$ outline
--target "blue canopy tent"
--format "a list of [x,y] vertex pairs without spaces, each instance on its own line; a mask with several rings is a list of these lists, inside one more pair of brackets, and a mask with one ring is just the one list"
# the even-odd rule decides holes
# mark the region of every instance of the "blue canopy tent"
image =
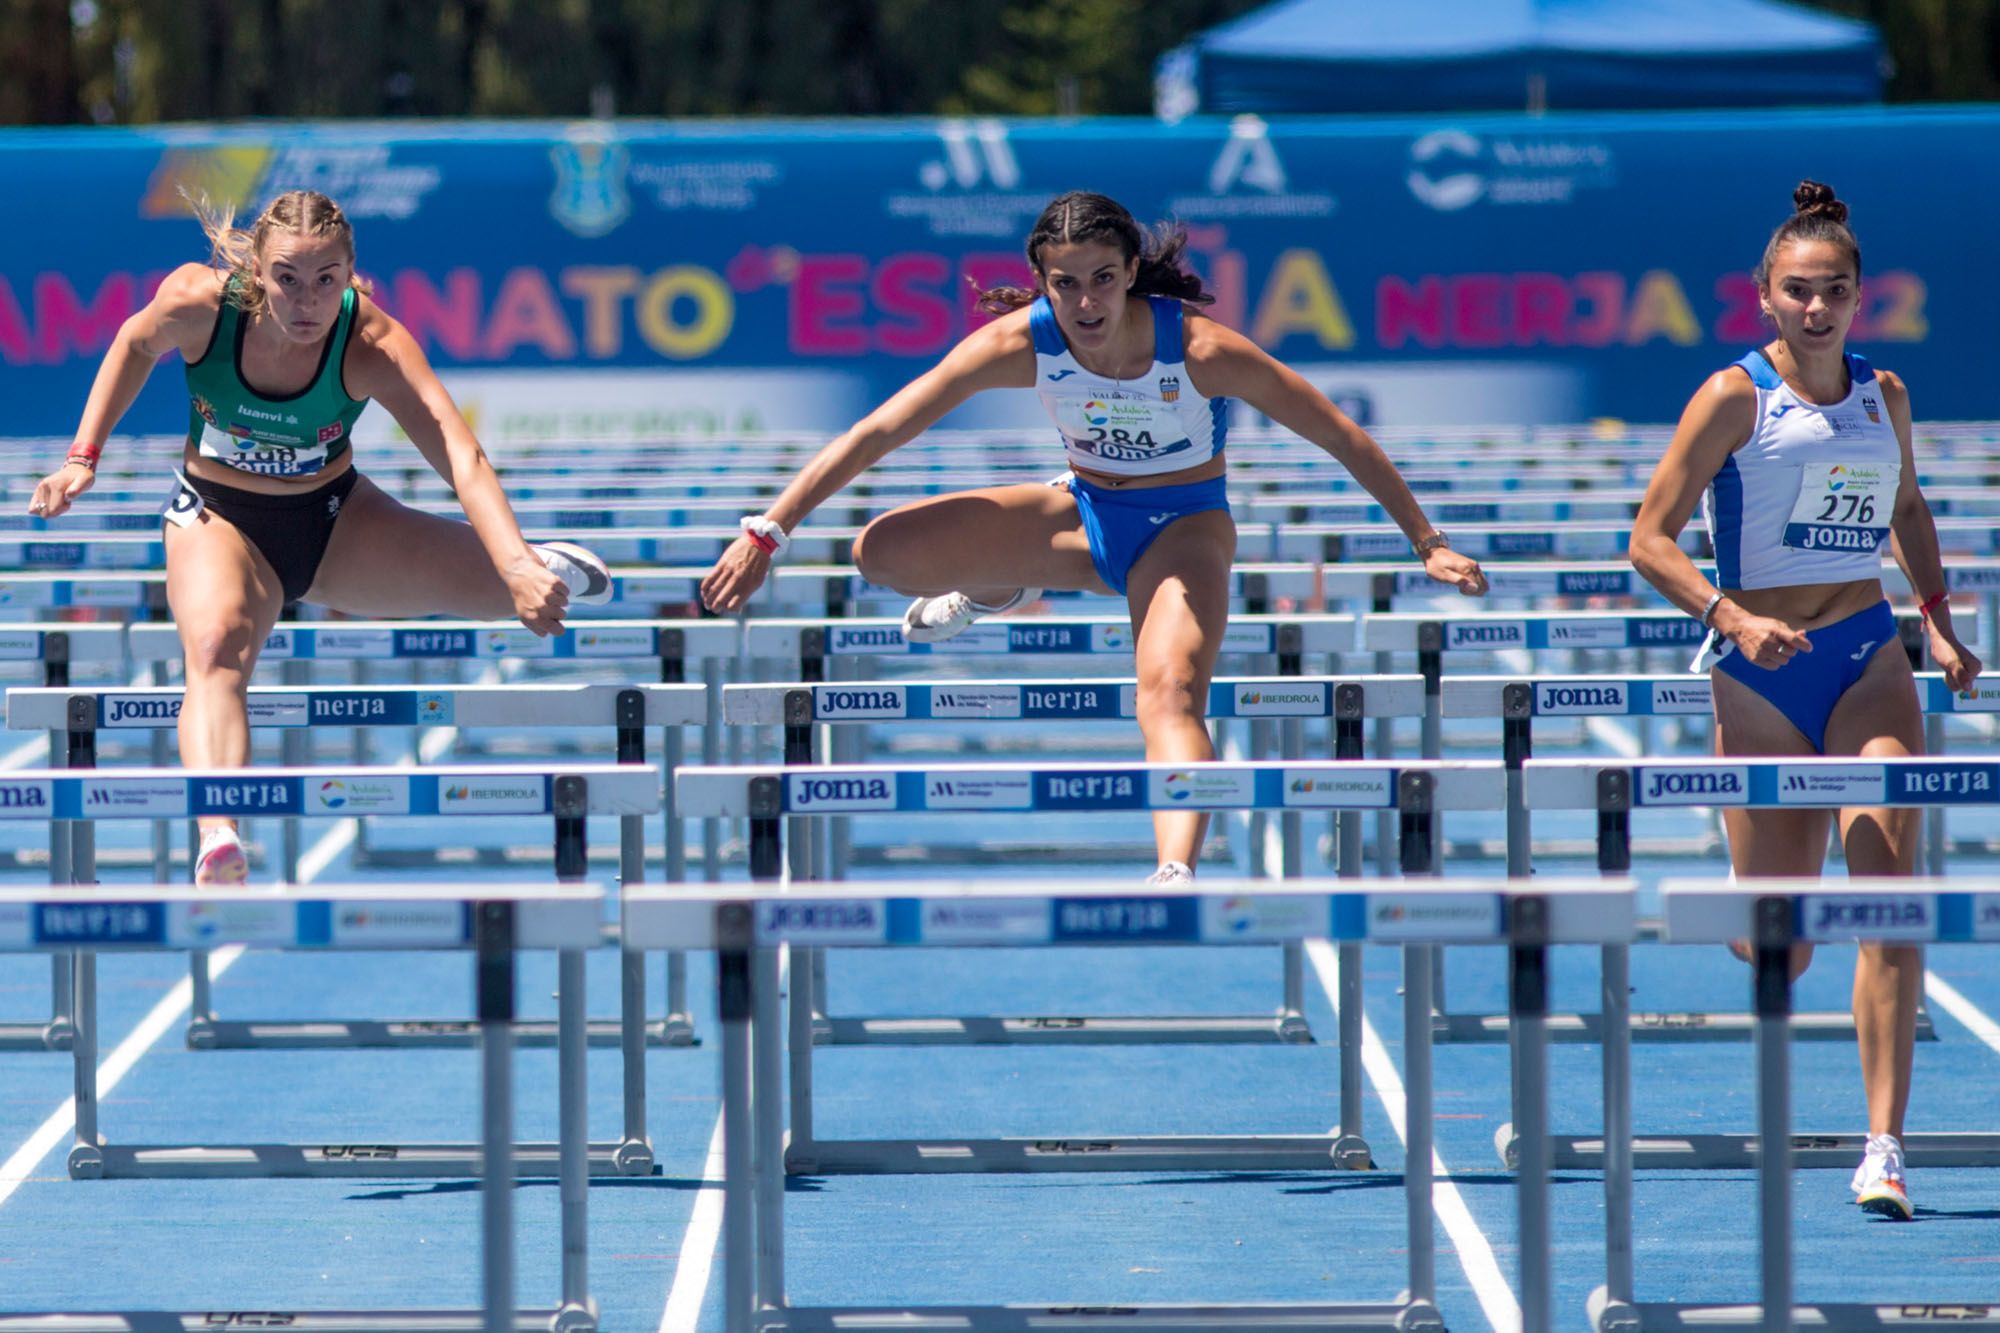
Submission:
[[1660,109],[1877,102],[1881,96],[1884,52],[1875,26],[1771,0],[1282,0],[1201,34],[1160,59],[1156,107],[1169,120],[1190,113],[1388,113],[1484,110]]

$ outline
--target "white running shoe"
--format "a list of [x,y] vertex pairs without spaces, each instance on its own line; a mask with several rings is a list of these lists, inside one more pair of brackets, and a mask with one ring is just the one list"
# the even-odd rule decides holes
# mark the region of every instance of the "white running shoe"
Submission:
[[197,886],[232,886],[246,882],[248,871],[247,860],[239,834],[234,828],[211,828],[201,836],[194,879]]
[[961,633],[979,618],[1012,610],[1040,597],[1043,590],[1036,588],[1023,588],[1000,605],[990,606],[977,603],[964,593],[956,592],[915,599],[907,609],[903,621],[903,634],[907,642],[930,643],[951,639]]
[[1907,1194],[1901,1145],[1896,1136],[1885,1134],[1869,1137],[1863,1162],[1857,1168],[1850,1184],[1858,1203],[1865,1211],[1897,1220],[1912,1220],[1914,1210]]
[[565,583],[572,601],[584,605],[600,605],[610,601],[612,594],[612,581],[609,569],[601,558],[584,547],[573,543],[558,541],[534,544],[533,549],[547,568]]
[[1192,868],[1183,862],[1175,860],[1164,861],[1145,882],[1148,886],[1192,884],[1195,878]]

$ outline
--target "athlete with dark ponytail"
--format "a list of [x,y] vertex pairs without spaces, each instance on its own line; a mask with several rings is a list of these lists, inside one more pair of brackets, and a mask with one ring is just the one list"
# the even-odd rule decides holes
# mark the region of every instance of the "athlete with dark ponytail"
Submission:
[[[1182,263],[1186,236],[1177,228],[1143,229],[1126,209],[1103,195],[1072,191],[1050,202],[1025,245],[1036,289],[1000,288],[982,293],[981,307],[1000,316],[963,339],[940,363],[821,450],[763,515],[743,518],[744,536],[728,549],[702,584],[703,601],[717,612],[740,609],[761,584],[791,529],[863,471],[982,389],[1035,388],[1055,421],[1071,470],[1055,484],[996,487],[916,501],[875,519],[855,542],[854,561],[869,581],[914,596],[904,627],[912,642],[949,639],[983,615],[1014,609],[1052,588],[1122,594],[1128,599],[1136,645],[1138,717],[1150,761],[1200,761],[1215,757],[1205,718],[1208,685],[1224,633],[1235,538],[1224,483],[1227,399],[1238,398],[1328,452],[1361,482],[1404,530],[1431,577],[1475,596],[1487,587],[1477,563],[1451,550],[1378,445],[1307,382],[1244,337],[1198,311],[1212,299]],[[1160,883],[1191,879],[1207,818],[1191,812],[1155,815]]]
[[[1846,351],[1845,341],[1860,301],[1861,258],[1845,205],[1823,184],[1807,180],[1795,191],[1796,212],[1775,230],[1754,275],[1775,339],[1710,377],[1689,404],[1647,491],[1631,539],[1631,562],[1667,597],[1711,630],[1695,669],[1711,669],[1718,753],[1727,756],[1821,755],[1890,758],[1923,753],[1922,719],[1914,678],[1881,585],[1881,545],[1887,540],[1928,620],[1930,652],[1953,690],[1967,689],[1982,667],[1953,630],[1934,520],[1916,480],[1908,393],[1899,378]],[[1851,1187],[1865,1210],[1900,1220],[1912,1217],[1901,1151],[1923,970],[1920,946],[1862,942],[1857,956],[1853,1004],[1869,1121],[1868,1145]],[[1740,877],[1818,877],[1828,841],[1830,810],[1725,810],[1733,871]],[[1849,877],[1910,875],[1915,871],[1917,809],[1848,806],[1837,813]],[[1717,567],[1712,585],[1675,542],[1704,492]],[[1809,945],[1792,959],[1795,975],[1810,959]]]

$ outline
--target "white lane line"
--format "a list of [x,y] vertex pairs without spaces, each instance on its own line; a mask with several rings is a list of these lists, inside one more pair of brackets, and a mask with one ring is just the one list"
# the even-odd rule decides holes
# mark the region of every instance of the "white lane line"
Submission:
[[[98,1067],[98,1091],[100,1099],[108,1095],[151,1047],[182,1018],[191,1005],[191,980],[182,978]],[[19,1149],[0,1165],[0,1202],[2,1206],[46,1157],[73,1134],[75,1120],[74,1096],[67,1098]],[[340,820],[300,857],[298,883],[310,883],[355,841],[359,822],[351,818]],[[455,728],[441,728],[425,735],[420,752],[427,762],[448,747],[457,735]],[[209,954],[210,979],[221,976],[244,952],[242,946],[228,946]]]
[[719,1115],[709,1142],[696,1201],[678,1259],[658,1333],[692,1333],[696,1328],[706,1293],[720,1236],[723,1212],[723,1192],[720,1186],[724,1176],[723,1123]]
[[[187,1012],[191,1002],[191,980],[183,976],[98,1067],[98,1093],[101,1102],[146,1052]],[[10,1197],[48,1155],[72,1136],[75,1123],[74,1096],[65,1099],[43,1125],[0,1167],[0,1206]],[[243,953],[243,946],[228,946],[210,953],[210,977],[221,976]]]
[[1967,1028],[1991,1049],[2000,1052],[2000,1026],[1957,990],[1932,971],[1925,970],[1924,977],[1926,995],[1953,1018]]
[[[1494,1333],[1521,1333],[1522,1314],[1489,1243],[1451,1179],[1447,1165],[1433,1149],[1433,1206]],[[1375,1029],[1364,1014],[1362,1021],[1364,1070],[1385,1109],[1388,1120],[1400,1140],[1407,1146],[1405,1089],[1397,1069]],[[1338,1013],[1337,953],[1326,940],[1309,940],[1304,947],[1328,1000]]]
[[[694,1333],[706,1295],[720,1238],[723,1218],[723,1192],[720,1186],[724,1178],[723,1119],[719,1112],[709,1141],[696,1202],[682,1243],[658,1333]],[[780,952],[779,981],[781,992],[789,975],[789,946]]]
[[25,767],[31,764],[34,760],[47,754],[48,741],[46,735],[39,735],[18,746],[4,756],[0,756],[0,769],[11,769]]

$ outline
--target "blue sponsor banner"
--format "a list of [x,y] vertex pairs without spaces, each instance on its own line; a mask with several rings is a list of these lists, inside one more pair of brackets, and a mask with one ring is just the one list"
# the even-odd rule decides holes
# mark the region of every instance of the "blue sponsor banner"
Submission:
[[463,629],[427,630],[396,630],[392,653],[397,657],[426,658],[470,658],[478,655],[479,636],[476,631]]
[[[1103,189],[1147,220],[1172,216],[1189,224],[1191,257],[1217,298],[1211,311],[1332,393],[1365,422],[1430,425],[1451,409],[1464,421],[1672,420],[1706,375],[1767,338],[1749,273],[1802,174],[1834,182],[1868,242],[1869,271],[1851,341],[1877,363],[1908,377],[1926,414],[1990,417],[1979,303],[1930,299],[1929,288],[1962,289],[1965,256],[1985,253],[1984,220],[2000,208],[2000,177],[1987,170],[2000,111],[1864,108],[1839,110],[1360,119],[1017,122],[341,124],[20,129],[0,133],[7,190],[0,211],[0,384],[14,432],[58,436],[72,429],[103,351],[165,273],[208,252],[182,197],[184,187],[251,215],[283,189],[322,188],[345,204],[374,293],[444,372],[665,370],[696,378],[771,370],[812,377],[813,426],[832,431],[931,364],[980,322],[968,289],[1023,280],[1022,239],[1047,198],[1069,188]],[[171,364],[154,375],[124,428],[164,433],[185,427],[187,394]],[[745,380],[709,430],[753,431],[789,407]],[[1039,414],[1028,395],[984,395],[950,424],[1020,424]],[[1703,227],[1653,205],[1701,179]]]
[[1053,941],[1057,943],[1091,941],[1169,942],[1174,941],[1199,941],[1199,900],[1188,897],[1087,897],[1053,899]]
[[1099,685],[1080,686],[1072,683],[1047,686],[1023,684],[1021,694],[1021,715],[1026,718],[1117,718],[1121,716],[1120,703],[1121,689],[1115,681]]
[[338,692],[312,692],[308,694],[309,722],[314,725],[415,725],[420,721],[419,696],[413,692],[383,692],[345,690]]
[[[274,778],[241,777],[237,778],[187,778],[189,814],[193,816],[225,815],[229,816],[296,815],[304,812],[302,779],[294,777]],[[73,780],[64,780],[65,789],[74,785]]]
[[2000,785],[2000,764],[1941,760],[1913,760],[1885,766],[1887,798],[1894,803],[1918,805],[1966,804],[1994,804]]
[[1045,810],[1069,810],[1146,809],[1149,804],[1148,778],[1144,772],[1108,770],[1068,770],[1057,772],[1038,772],[1033,775],[1033,799],[1035,808]]
[[33,913],[34,939],[39,945],[68,944],[81,946],[156,945],[165,941],[166,912],[163,904],[96,902],[83,904],[37,903]]

